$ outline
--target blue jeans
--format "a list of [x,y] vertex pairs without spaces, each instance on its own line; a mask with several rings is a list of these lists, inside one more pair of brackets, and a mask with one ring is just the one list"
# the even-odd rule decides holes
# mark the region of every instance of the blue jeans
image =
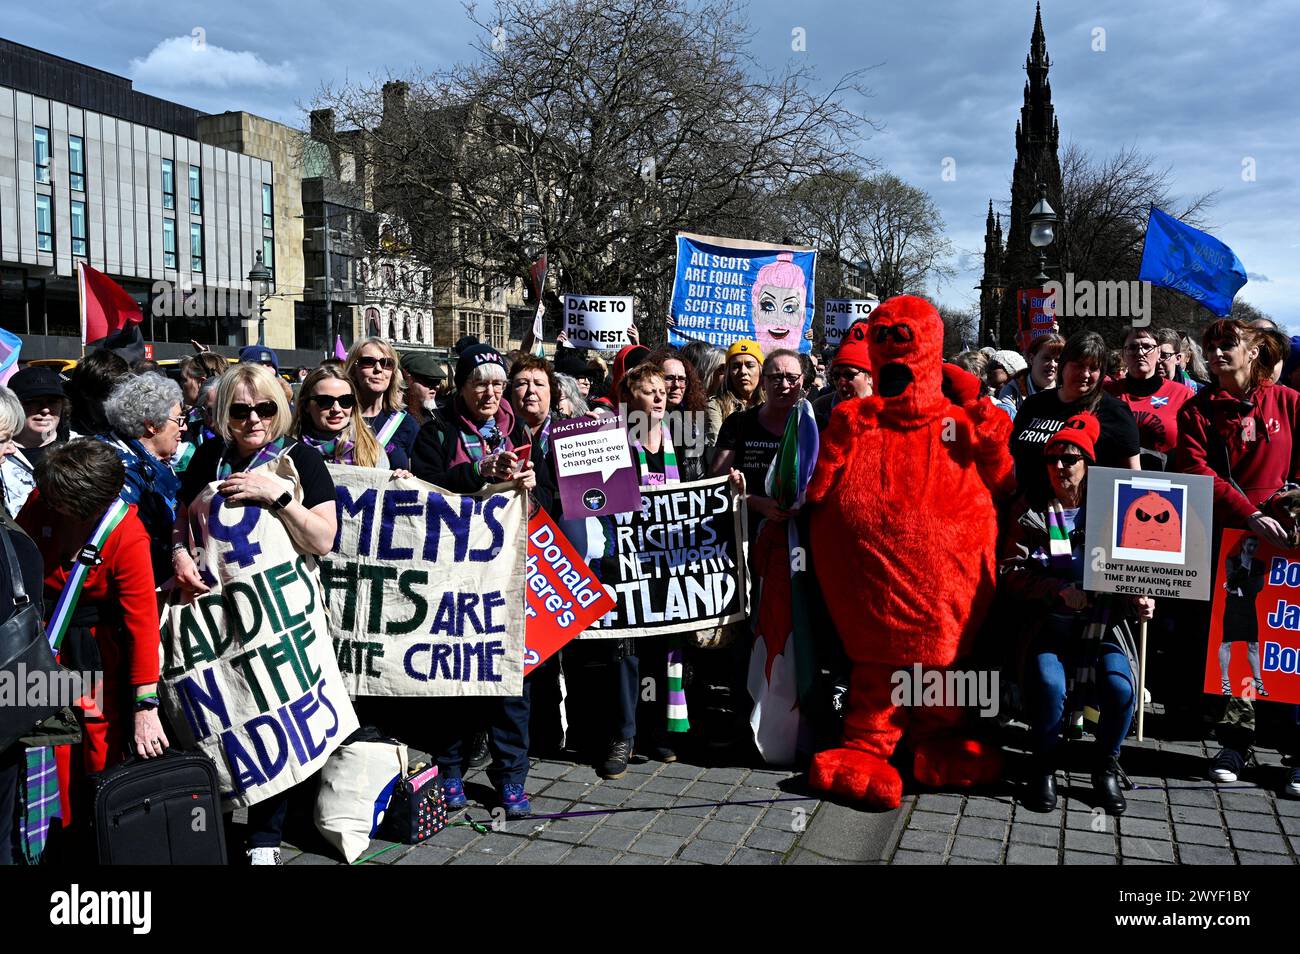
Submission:
[[[1025,675],[1025,691],[1031,723],[1031,737],[1034,754],[1042,756],[1050,754],[1060,744],[1066,705],[1066,666],[1071,664],[1071,650],[1078,640],[1083,621],[1064,621],[1050,616],[1048,622],[1033,643]],[[1117,757],[1135,712],[1135,688],[1128,658],[1120,647],[1110,642],[1102,642],[1096,663],[1096,704],[1100,711],[1097,740],[1100,751]]]
[[523,694],[519,697],[476,697],[437,699],[431,702],[433,754],[442,778],[459,778],[463,775],[464,741],[483,729],[487,729],[489,749],[493,759],[486,772],[493,785],[498,788],[510,783],[525,784],[529,767],[528,755],[531,682],[526,678],[523,684]]

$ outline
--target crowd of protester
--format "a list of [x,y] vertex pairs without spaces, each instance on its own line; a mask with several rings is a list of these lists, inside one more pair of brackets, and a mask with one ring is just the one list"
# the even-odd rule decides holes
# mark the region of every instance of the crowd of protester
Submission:
[[[75,827],[75,795],[86,776],[129,754],[146,759],[163,754],[169,737],[159,707],[159,605],[173,585],[188,599],[209,589],[195,562],[189,507],[213,480],[227,501],[277,512],[299,553],[329,553],[337,531],[334,484],[325,463],[376,468],[466,494],[509,480],[555,520],[563,519],[551,431],[557,420],[625,412],[633,461],[642,487],[726,476],[744,490],[751,542],[762,524],[799,518],[763,492],[790,415],[807,398],[818,427],[826,429],[840,405],[872,395],[873,383],[865,340],[814,357],[783,349],[764,354],[756,341],[652,350],[633,340],[607,365],[600,355],[562,346],[553,360],[461,339],[448,363],[425,351],[399,355],[380,337],[357,340],[346,357],[283,375],[273,349],[250,346],[233,362],[208,351],[184,359],[173,378],[104,350],[87,355],[66,377],[43,365],[23,368],[0,391],[0,475],[4,528],[37,563],[48,613],[55,606],[76,556],[103,517],[120,507],[123,527],[92,567],[60,650],[65,667],[105,672],[103,710],[78,710],[83,736],[60,765],[62,825]],[[950,360],[980,378],[987,397],[1014,420],[1010,444],[1020,493],[1001,513],[998,597],[983,634],[985,656],[998,659],[1028,730],[1029,767],[1020,780],[1023,805],[1039,812],[1054,808],[1062,741],[1078,732],[1083,710],[1096,712],[1093,781],[1099,806],[1116,815],[1125,809],[1119,754],[1138,707],[1135,624],[1151,620],[1167,711],[1188,713],[1197,727],[1212,717],[1221,748],[1206,771],[1217,782],[1247,774],[1260,716],[1287,757],[1300,755],[1297,707],[1234,698],[1226,669],[1234,643],[1247,642],[1257,700],[1269,698],[1259,665],[1253,597],[1262,576],[1258,543],[1287,545],[1287,530],[1259,507],[1300,472],[1300,342],[1273,329],[1220,319],[1198,341],[1171,330],[1131,329],[1117,351],[1093,331],[1037,336],[1025,350],[966,351]],[[683,745],[708,745],[720,758],[753,759],[747,690],[748,634],[712,630],[666,638],[575,642],[528,676],[520,698],[456,698],[358,710],[398,736],[412,718],[429,734],[450,809],[467,804],[463,773],[482,764],[509,817],[527,816],[529,755],[556,755],[584,734],[596,748],[586,752],[604,778],[621,778],[636,755],[672,762]],[[1214,479],[1214,529],[1249,530],[1245,545],[1229,558],[1231,603],[1220,652],[1224,698],[1211,713],[1199,688],[1209,615],[1169,601],[1090,594],[1082,590],[1087,480],[1092,466],[1203,474]],[[17,742],[0,754],[0,862],[24,858],[15,845],[55,812],[32,795],[30,757]],[[250,808],[245,845],[252,864],[276,864],[292,789]],[[830,639],[820,633],[821,686],[829,698],[847,692]],[[259,469],[284,455],[293,461],[303,492],[294,498]],[[665,676],[671,692],[644,695],[646,676]],[[1300,769],[1293,764],[1283,793],[1300,798]],[[686,733],[688,700],[699,715]]]

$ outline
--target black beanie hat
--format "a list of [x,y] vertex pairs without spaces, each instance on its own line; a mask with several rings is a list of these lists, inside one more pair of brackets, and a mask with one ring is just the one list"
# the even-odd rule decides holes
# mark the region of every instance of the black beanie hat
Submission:
[[506,371],[505,362],[501,354],[489,345],[482,344],[471,347],[460,355],[456,367],[454,378],[455,388],[459,391],[464,385],[476,367],[486,364],[496,364]]

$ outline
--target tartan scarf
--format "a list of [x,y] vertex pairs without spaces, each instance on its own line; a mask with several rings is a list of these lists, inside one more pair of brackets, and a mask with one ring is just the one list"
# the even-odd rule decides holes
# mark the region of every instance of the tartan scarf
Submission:
[[[280,437],[264,446],[257,451],[247,465],[241,470],[248,472],[281,456],[286,449],[286,438]],[[222,481],[231,476],[234,471],[233,460],[229,457],[230,449],[229,445],[219,461],[217,473],[217,478]]]
[[341,434],[328,440],[315,437],[304,429],[300,435],[302,442],[315,449],[329,462],[334,463],[351,465],[355,463],[355,442],[344,438]]
[[[684,687],[684,661],[683,642],[680,633],[667,636],[667,731],[677,733],[687,732],[690,728],[687,703]],[[665,472],[661,474],[649,472],[646,453],[639,440],[631,442],[637,451],[642,486],[666,486],[680,483],[680,476],[673,445],[668,430],[662,429],[662,435]]]

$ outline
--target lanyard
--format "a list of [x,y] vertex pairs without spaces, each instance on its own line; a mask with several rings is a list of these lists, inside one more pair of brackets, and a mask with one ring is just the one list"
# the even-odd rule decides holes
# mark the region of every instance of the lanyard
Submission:
[[56,604],[46,631],[52,649],[57,652],[75,611],[90,568],[100,562],[100,554],[106,541],[128,512],[130,505],[118,498],[108,509],[92,533],[86,545],[82,547]]
[[388,417],[376,435],[377,441],[385,450],[389,449],[390,444],[407,415],[405,411],[398,410]]

